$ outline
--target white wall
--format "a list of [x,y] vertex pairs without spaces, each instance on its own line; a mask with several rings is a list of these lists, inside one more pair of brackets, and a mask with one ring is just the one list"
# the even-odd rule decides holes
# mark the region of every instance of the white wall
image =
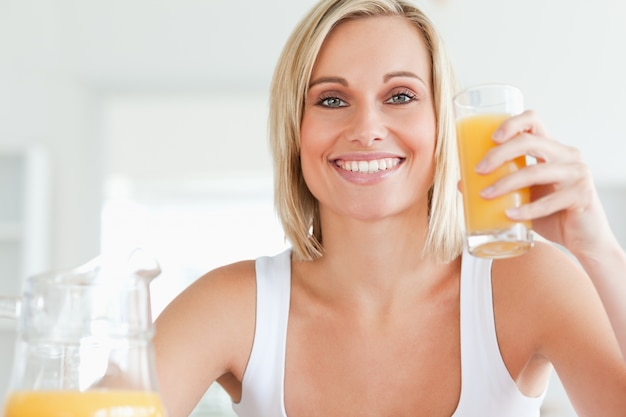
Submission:
[[95,98],[93,88],[73,66],[72,50],[64,41],[63,10],[54,2],[36,2],[6,1],[0,3],[0,139],[1,143],[40,144],[48,152],[51,163],[52,188],[52,237],[48,245],[51,249],[53,267],[68,266],[87,259],[97,252],[97,244],[100,198],[100,186],[98,146],[94,109]]
[[[243,101],[250,91],[257,97],[266,93],[275,60],[290,29],[314,0],[291,1],[285,0],[231,2],[227,0],[127,1],[5,0],[0,3],[0,141],[37,142],[46,145],[51,155],[54,185],[52,251],[52,267],[63,267],[84,261],[98,252],[98,225],[103,169],[102,119],[103,103],[113,94],[228,94]],[[539,110],[553,135],[582,149],[599,183],[626,183],[626,167],[620,160],[626,153],[626,139],[619,121],[626,112],[626,58],[621,43],[626,37],[626,1],[600,0],[592,4],[583,0],[533,0],[504,2],[497,0],[421,0],[422,5],[441,29],[462,85],[490,81],[512,82],[524,88],[528,105]],[[205,154],[215,147],[216,137],[187,143],[192,153]],[[169,164],[161,164],[165,171],[172,168]]]
[[620,99],[626,95],[626,55],[624,47],[626,36],[626,2],[619,0],[600,0],[592,2],[581,0],[538,0],[516,1],[481,0],[447,0],[444,7],[433,8],[433,18],[439,24],[462,85],[494,81],[508,82],[520,86],[525,94],[527,105],[540,113],[553,137],[582,149],[598,181],[626,183],[626,167],[622,161],[626,151],[626,135],[622,126],[623,116],[626,112],[626,100]]

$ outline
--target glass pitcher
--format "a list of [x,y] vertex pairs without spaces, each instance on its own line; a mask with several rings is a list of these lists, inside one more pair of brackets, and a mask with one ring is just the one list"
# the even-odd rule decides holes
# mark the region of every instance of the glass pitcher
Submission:
[[25,281],[22,297],[16,298],[0,297],[0,315],[14,317],[18,320],[16,346],[13,367],[5,404],[4,417],[46,416],[51,417],[165,417],[158,392],[152,340],[153,333],[149,289],[150,281],[161,273],[157,263],[137,249],[128,258],[123,260],[100,257],[76,269],[32,276]]

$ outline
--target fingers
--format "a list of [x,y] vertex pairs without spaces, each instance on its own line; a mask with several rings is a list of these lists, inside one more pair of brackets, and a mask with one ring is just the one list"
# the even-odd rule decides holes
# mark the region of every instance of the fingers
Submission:
[[547,136],[547,132],[538,118],[536,113],[530,109],[521,114],[510,118],[504,121],[494,133],[493,136],[493,140],[499,143],[501,143],[521,133],[529,133],[540,136]]
[[[506,216],[515,221],[526,221],[546,217],[558,211],[557,207],[566,207],[571,201],[565,199],[563,195],[559,194],[555,195],[554,194],[550,196],[530,204],[514,208],[505,209]],[[556,197],[559,197],[558,202]]]
[[520,170],[511,173],[503,177],[487,188],[481,191],[482,198],[493,198],[507,193],[516,190],[528,187],[547,185],[551,185],[558,189],[561,189],[588,181],[590,178],[589,168],[581,162],[565,162],[561,163],[542,164],[530,165]]
[[[533,198],[531,203],[516,208],[506,209],[507,216],[513,220],[531,220],[546,217],[563,210],[567,210],[573,212],[581,212],[585,211],[592,201],[593,189],[589,182],[586,181],[572,182],[569,186],[559,188],[547,186],[535,186],[531,193],[535,195],[538,194],[542,197]],[[538,193],[534,190],[539,190]]]
[[538,162],[573,163],[582,163],[582,157],[578,149],[558,142],[548,137],[545,129],[533,111],[527,111],[519,115],[511,117],[504,121],[494,133],[493,138],[499,145],[492,148],[477,166],[476,171],[482,174],[488,174],[506,162],[511,161],[520,156],[527,156],[534,157]]
[[481,192],[482,197],[488,199],[495,198],[513,191],[528,187],[531,189],[531,203],[512,210],[506,214],[514,220],[526,220],[546,216],[563,209],[574,210],[584,210],[591,201],[593,193],[593,186],[588,167],[581,163],[567,163],[563,164],[543,164],[533,165],[508,175],[499,180],[489,187]]
[[501,144],[490,150],[476,168],[477,172],[483,174],[490,173],[507,162],[524,155],[534,157],[537,163],[529,165],[502,178],[481,192],[482,197],[488,199],[497,197],[513,191],[527,187],[531,188],[532,196],[530,204],[510,210],[507,214],[515,220],[524,220],[533,219],[549,215],[561,210],[583,210],[590,202],[593,192],[593,183],[591,174],[578,149],[560,143],[546,136],[545,130],[533,112],[526,112],[521,115],[513,117],[505,121],[494,135],[494,139]]
[[576,148],[565,145],[547,137],[527,132],[520,132],[511,137],[507,136],[499,145],[491,149],[477,166],[476,171],[482,174],[486,174],[491,172],[506,162],[524,155],[533,157],[539,162],[559,162],[563,163],[570,162],[582,162],[582,157],[580,151]]

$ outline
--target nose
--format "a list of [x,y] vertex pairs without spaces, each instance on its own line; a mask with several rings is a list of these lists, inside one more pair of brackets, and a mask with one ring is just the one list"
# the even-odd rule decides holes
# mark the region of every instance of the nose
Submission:
[[382,111],[376,104],[364,104],[354,107],[350,122],[349,128],[347,132],[347,139],[353,142],[358,142],[362,147],[371,147],[375,142],[383,140],[386,134],[386,129],[383,116]]

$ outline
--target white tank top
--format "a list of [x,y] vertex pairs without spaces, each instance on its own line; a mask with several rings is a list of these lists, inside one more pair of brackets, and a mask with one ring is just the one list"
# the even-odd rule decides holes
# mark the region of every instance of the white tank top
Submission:
[[[521,393],[507,370],[500,353],[496,336],[491,287],[491,261],[473,257],[465,253],[462,258],[460,300],[461,332],[461,372],[462,384],[459,402],[453,417],[538,417],[545,394],[535,398],[527,397]],[[290,267],[290,249],[276,256],[256,259],[257,302],[255,335],[252,350],[242,383],[242,397],[240,402],[232,405],[238,417],[287,417],[284,405],[284,374],[287,326],[289,312],[291,276]]]

